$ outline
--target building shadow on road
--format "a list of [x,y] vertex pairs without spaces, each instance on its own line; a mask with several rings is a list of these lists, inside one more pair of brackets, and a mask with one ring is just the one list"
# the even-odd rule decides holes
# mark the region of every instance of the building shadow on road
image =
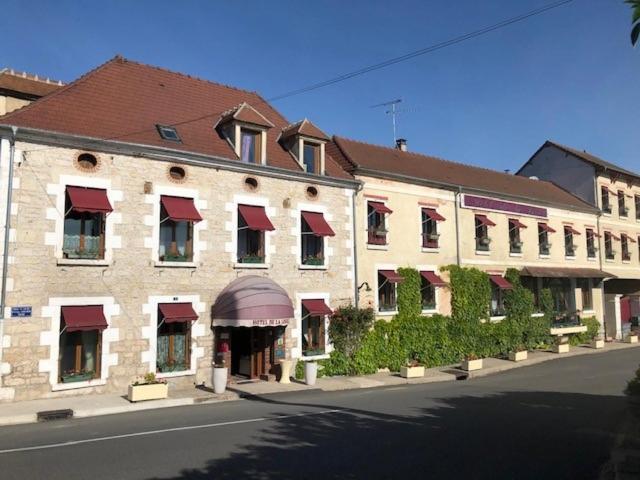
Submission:
[[[344,409],[336,413],[274,419],[260,424],[250,440],[232,446],[231,453],[222,458],[212,458],[204,468],[183,470],[175,479],[379,479],[413,478],[424,479],[597,479],[599,470],[608,458],[618,424],[623,417],[626,406],[624,397],[548,392],[506,392],[492,395],[425,398],[424,405],[404,416],[382,413],[367,407],[367,396],[360,409]],[[280,401],[276,398],[248,397],[250,401],[265,402],[286,407],[303,405],[311,409],[335,410],[335,405]],[[212,433],[212,443],[226,441]]]

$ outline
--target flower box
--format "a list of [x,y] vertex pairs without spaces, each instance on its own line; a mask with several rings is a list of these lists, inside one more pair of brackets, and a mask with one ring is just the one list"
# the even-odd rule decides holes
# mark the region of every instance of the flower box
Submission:
[[593,339],[590,345],[592,349],[601,349],[605,347],[605,341],[602,339]]
[[634,343],[638,343],[638,335],[634,334],[631,334],[627,336],[625,340],[627,344],[628,343],[632,344]]
[[128,400],[131,402],[135,402],[149,400],[163,399],[168,397],[168,384],[164,383],[157,383],[153,384],[149,384],[129,385],[128,390]]
[[464,360],[462,363],[461,368],[466,371],[473,371],[477,370],[482,369],[483,365],[483,359],[477,359],[473,360]]
[[509,360],[516,362],[522,361],[527,359],[528,357],[528,353],[525,349],[524,351],[512,352],[509,353]]
[[94,378],[94,372],[84,372],[86,373],[81,373],[63,374],[61,377],[62,383],[67,383],[80,382],[89,381]]
[[409,379],[410,378],[419,378],[424,377],[425,370],[425,366],[402,366],[400,372],[401,377]]

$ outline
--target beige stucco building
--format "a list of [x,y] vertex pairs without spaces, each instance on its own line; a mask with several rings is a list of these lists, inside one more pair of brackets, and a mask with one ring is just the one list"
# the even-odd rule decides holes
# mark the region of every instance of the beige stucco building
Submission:
[[[2,205],[6,211],[9,197],[10,222],[2,328],[0,399],[17,400],[101,392],[124,392],[128,384],[149,371],[168,379],[173,388],[211,383],[212,362],[225,360],[232,376],[240,378],[273,378],[279,359],[318,359],[330,353],[326,324],[329,310],[354,301],[352,206],[357,183],[323,150],[328,138],[309,121],[290,124],[255,94],[116,58],[49,97],[0,119],[0,166],[3,176]],[[249,283],[221,306],[220,293],[239,279]],[[205,118],[172,126],[172,121],[198,117]],[[7,185],[9,167],[13,169],[12,186]]]

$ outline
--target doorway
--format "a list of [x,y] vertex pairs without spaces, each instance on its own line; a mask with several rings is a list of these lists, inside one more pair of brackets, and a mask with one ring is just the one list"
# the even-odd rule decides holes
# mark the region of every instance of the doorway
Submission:
[[231,345],[231,375],[251,379],[268,379],[270,375],[274,374],[273,368],[274,362],[274,327],[238,327],[231,329],[230,341]]

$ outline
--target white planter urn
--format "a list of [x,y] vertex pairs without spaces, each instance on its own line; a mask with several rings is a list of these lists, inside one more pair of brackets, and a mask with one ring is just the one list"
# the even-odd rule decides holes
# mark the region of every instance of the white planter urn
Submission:
[[305,378],[305,383],[311,386],[315,385],[317,377],[318,366],[317,362],[308,361],[310,362],[305,362],[304,368]]
[[513,361],[514,362],[519,362],[527,359],[528,355],[528,353],[525,349],[525,351],[510,352],[509,355],[509,360]]
[[213,385],[214,393],[219,394],[223,394],[226,390],[227,383],[228,377],[228,367],[221,367],[213,366]]

